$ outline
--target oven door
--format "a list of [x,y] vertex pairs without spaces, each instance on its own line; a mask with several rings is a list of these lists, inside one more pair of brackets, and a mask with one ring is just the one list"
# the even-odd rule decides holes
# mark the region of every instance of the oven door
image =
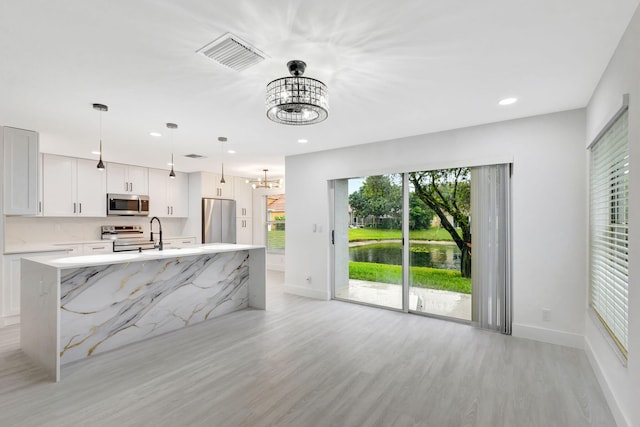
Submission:
[[116,216],[129,216],[148,215],[148,211],[142,214],[140,207],[140,198],[138,195],[116,194],[107,194],[107,215]]

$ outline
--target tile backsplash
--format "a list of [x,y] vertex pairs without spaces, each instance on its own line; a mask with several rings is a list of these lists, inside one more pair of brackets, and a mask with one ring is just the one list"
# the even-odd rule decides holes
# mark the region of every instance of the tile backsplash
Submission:
[[[5,249],[23,245],[65,242],[81,242],[101,239],[100,230],[101,225],[141,225],[146,234],[149,230],[149,217],[118,217],[96,218],[56,218],[7,216],[5,220]],[[164,218],[162,222],[163,234],[169,237],[185,236],[184,231],[186,219]],[[154,231],[157,231],[157,224],[154,224]]]

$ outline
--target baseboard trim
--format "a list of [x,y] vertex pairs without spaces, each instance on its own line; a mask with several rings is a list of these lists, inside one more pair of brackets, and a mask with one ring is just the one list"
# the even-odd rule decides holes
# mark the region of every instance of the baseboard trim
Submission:
[[584,336],[579,334],[571,333],[555,330],[520,324],[512,324],[512,335],[518,337],[553,344],[576,348],[584,349]]
[[330,300],[330,295],[328,291],[323,291],[315,289],[311,289],[307,287],[300,286],[296,285],[286,284],[284,286],[284,292],[290,294],[311,298],[323,300]]
[[0,317],[0,327],[8,326],[21,323],[20,322],[20,315],[18,314],[19,315],[15,315]]
[[629,427],[630,425],[626,419],[619,405],[601,368],[601,364],[599,362],[587,337],[585,335],[584,340],[584,350],[607,402],[618,427]]

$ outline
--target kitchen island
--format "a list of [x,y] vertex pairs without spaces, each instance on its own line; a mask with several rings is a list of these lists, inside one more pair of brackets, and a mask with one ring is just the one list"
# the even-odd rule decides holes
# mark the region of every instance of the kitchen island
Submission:
[[204,321],[234,311],[249,308],[266,309],[266,271],[265,248],[261,246],[226,244],[208,244],[193,247],[136,253],[116,253],[82,256],[50,256],[23,258],[21,264],[21,347],[28,356],[45,369],[55,381],[60,381],[60,366],[138,341]]

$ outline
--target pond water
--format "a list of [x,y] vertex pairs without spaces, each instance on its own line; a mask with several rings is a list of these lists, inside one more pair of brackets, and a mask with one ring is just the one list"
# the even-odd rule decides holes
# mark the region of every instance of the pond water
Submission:
[[[412,243],[410,247],[410,265],[452,270],[460,270],[460,252],[458,248],[455,244],[420,244]],[[373,243],[359,246],[354,246],[349,248],[349,260],[357,262],[367,262],[398,265],[402,265],[402,247],[401,243]]]

